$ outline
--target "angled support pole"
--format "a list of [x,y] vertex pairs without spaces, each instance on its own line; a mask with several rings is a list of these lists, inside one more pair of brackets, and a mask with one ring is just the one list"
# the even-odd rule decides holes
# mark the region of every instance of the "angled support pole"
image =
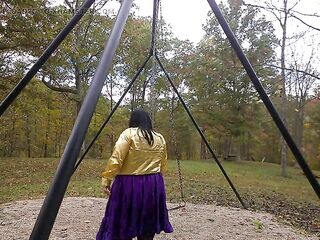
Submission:
[[98,131],[95,136],[91,141],[90,143],[81,157],[78,161],[73,171],[73,173],[74,173],[81,163],[90,149],[101,133],[107,124],[110,120],[117,109],[121,103],[127,93],[131,88],[140,74],[143,70],[150,59],[151,58],[151,54],[149,54],[147,58],[143,64],[133,78],[127,87],[118,101],[111,111],[106,119]]
[[214,152],[206,138],[198,125],[196,121],[193,117],[191,113],[176,87],[168,73],[161,62],[157,54],[156,53],[155,57],[170,84],[174,91],[177,95],[186,112],[196,128],[202,139],[205,143],[207,147],[212,155],[215,161],[218,165],[221,171],[228,182],[233,191],[241,204],[245,209],[247,208],[242,199],[240,195],[234,186],[217,157]]
[[114,56],[120,40],[133,0],[123,0],[115,22],[113,26],[108,40],[106,44],[100,61],[93,77],[92,83],[84,100],[72,131],[55,175],[41,209],[29,240],[46,240],[48,239],[53,226],[64,195],[73,172],[74,167],[87,131],[97,103],[103,86],[105,78],[112,64],[112,60]]
[[14,88],[3,101],[0,105],[0,117],[13,102],[16,98],[26,86],[39,70],[46,62],[52,54],[58,47],[65,38],[77,24],[91,6],[95,0],[86,0],[80,8],[75,14],[69,22],[61,31],[50,44],[37,61]]
[[306,176],[318,197],[320,200],[320,187],[319,183],[312,172],[303,156],[290,134],[273,104],[263,87],[257,75],[248,59],[244,53],[239,43],[233,33],[230,27],[226,21],[215,0],[207,0],[211,8],[218,20],[225,33],[238,57],[241,62],[259,95],[266,107],[282,135],[292,152],[295,157],[301,168],[304,172]]

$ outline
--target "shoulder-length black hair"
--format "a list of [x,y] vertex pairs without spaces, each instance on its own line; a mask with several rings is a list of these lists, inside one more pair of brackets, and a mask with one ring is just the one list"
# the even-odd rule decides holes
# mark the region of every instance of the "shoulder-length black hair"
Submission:
[[131,114],[129,122],[129,127],[138,127],[141,131],[143,135],[143,136],[147,141],[149,145],[153,145],[154,141],[153,132],[152,122],[150,117],[148,113],[142,109],[135,109]]

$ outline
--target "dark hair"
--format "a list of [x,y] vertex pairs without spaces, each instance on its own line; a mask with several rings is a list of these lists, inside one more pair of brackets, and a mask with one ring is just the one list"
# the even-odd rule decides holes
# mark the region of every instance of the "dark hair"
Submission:
[[147,141],[149,145],[153,145],[154,141],[153,135],[153,131],[152,122],[150,117],[148,113],[142,109],[135,109],[131,114],[129,122],[129,127],[138,127],[141,131],[143,136]]

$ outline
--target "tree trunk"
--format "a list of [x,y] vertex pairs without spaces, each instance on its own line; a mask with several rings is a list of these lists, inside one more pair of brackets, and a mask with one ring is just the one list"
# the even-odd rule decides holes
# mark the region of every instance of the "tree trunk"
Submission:
[[142,97],[142,101],[141,106],[143,108],[145,104],[145,100],[146,92],[147,85],[149,81],[147,78],[146,78],[143,83]]
[[251,135],[249,131],[248,132],[247,130],[246,135],[247,140],[245,146],[246,146],[245,151],[245,156],[246,160],[250,160],[250,156],[251,144]]
[[[82,85],[84,84],[83,80],[81,76],[80,70],[77,65],[76,63],[75,66],[75,78],[76,82],[77,96],[77,116],[79,113],[82,105],[84,93]],[[86,146],[86,141],[84,138],[81,148],[81,153],[79,154],[83,154],[85,152]]]
[[45,158],[49,157],[49,153],[48,149],[49,143],[49,134],[51,126],[50,123],[51,122],[50,119],[51,115],[50,117],[50,113],[48,110],[47,119],[47,124],[46,139],[45,152],[44,156]]
[[301,107],[297,107],[298,111],[295,115],[295,126],[294,124],[295,140],[296,144],[299,149],[303,150],[302,148],[303,136],[303,132],[304,114],[304,108],[303,106]]
[[134,111],[136,106],[135,103],[136,98],[135,100],[136,96],[136,84],[133,84],[131,94],[132,92],[131,105],[131,110]]
[[[114,134],[112,130],[111,129],[111,133],[106,135],[107,139],[107,143],[108,142],[111,144],[109,145],[110,155],[111,155],[113,151],[113,149],[115,142]],[[109,142],[108,140],[109,138]]]
[[232,140],[230,135],[227,135],[225,138],[224,142],[223,153],[223,159],[227,159],[230,154],[231,150],[231,144]]
[[58,132],[56,129],[55,133],[55,137],[54,148],[54,152],[53,150],[54,154],[54,157],[57,157],[57,153],[58,149],[57,151],[58,147]]
[[112,111],[113,107],[113,81],[111,77],[110,80],[111,78],[110,85],[110,113]]
[[11,123],[12,121],[11,128],[11,132],[10,130],[11,134],[9,135],[11,135],[9,142],[9,151],[8,156],[11,157],[13,156],[14,148],[15,150],[16,137],[15,133],[16,119],[14,118],[12,118]]
[[51,128],[50,123],[51,122],[50,119],[51,118],[50,111],[50,99],[48,99],[47,104],[47,125],[45,135],[44,153],[44,158],[47,158],[49,156],[48,152],[49,136],[50,126]]
[[58,143],[58,156],[60,159],[62,152],[62,133],[63,135],[62,131],[64,127],[63,124],[63,117],[62,113],[60,113],[59,124],[59,128],[58,141],[57,139]]
[[[282,25],[283,35],[282,33],[281,54],[281,85],[280,106],[280,114],[285,125],[286,125],[286,100],[287,102],[286,95],[286,85],[285,64],[285,51],[286,47],[287,31],[287,21],[288,15],[287,4],[287,0],[283,0],[284,6],[284,19]],[[284,176],[288,176],[287,169],[287,145],[284,139],[281,134],[280,142],[281,144],[281,175]]]
[[31,138],[30,134],[31,136],[30,131],[30,118],[29,113],[26,113],[26,133],[27,149],[27,157],[30,158],[31,156]]
[[44,153],[43,157],[46,158],[48,157],[48,137],[49,135],[48,130],[47,128],[45,135],[45,140],[44,149]]
[[[203,139],[201,138],[200,153],[200,160],[204,160],[207,159],[207,148]],[[204,127],[202,127],[201,130],[202,133],[204,134],[206,130],[206,128]]]

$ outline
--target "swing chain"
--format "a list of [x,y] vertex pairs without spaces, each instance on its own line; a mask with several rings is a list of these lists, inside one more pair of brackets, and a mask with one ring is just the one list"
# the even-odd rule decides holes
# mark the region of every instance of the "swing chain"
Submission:
[[[160,40],[156,38],[160,37],[163,43],[163,26],[162,5],[161,0],[158,0],[156,8],[157,13],[153,16],[156,17],[156,24],[160,17],[160,23],[156,25],[153,38],[152,55],[153,58],[152,65],[150,83],[151,87],[150,88],[150,107],[151,117],[154,124],[156,119],[154,118],[156,106],[156,95],[155,82],[157,74],[157,70],[156,51],[158,40]],[[177,142],[175,127],[173,112],[174,111],[175,95],[174,91],[172,89],[172,103],[170,113],[170,123],[172,134],[172,140],[174,144],[175,150],[175,158],[177,163],[177,167],[179,180],[180,193],[181,197],[181,201],[179,201],[179,206],[178,208],[186,206],[186,203],[184,198],[183,183],[181,168],[181,164],[180,162],[178,149]],[[158,15],[160,10],[160,16]]]
[[179,207],[184,207],[186,204],[184,196],[183,185],[183,179],[182,177],[181,164],[178,149],[178,147],[176,135],[174,117],[174,106],[175,98],[175,94],[173,91],[173,96],[171,104],[170,115],[170,123],[172,134],[172,139],[174,144],[175,152],[175,157],[177,164],[178,175],[179,179],[179,183],[180,193],[182,204],[179,201]]

